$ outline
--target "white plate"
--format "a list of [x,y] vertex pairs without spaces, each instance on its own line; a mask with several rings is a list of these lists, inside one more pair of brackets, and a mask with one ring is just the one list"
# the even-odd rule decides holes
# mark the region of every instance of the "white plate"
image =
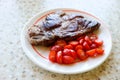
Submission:
[[[71,74],[82,73],[90,70],[95,68],[105,61],[106,59],[109,55],[112,47],[112,43],[111,36],[108,29],[107,30],[107,26],[100,20],[94,16],[86,12],[81,11],[72,9],[56,9],[48,11],[41,13],[39,13],[36,15],[30,20],[26,23],[22,31],[21,38],[21,40],[22,46],[26,54],[34,63],[38,65],[38,66],[50,71],[58,73],[67,74]],[[101,39],[105,42],[104,43],[103,47],[105,51],[105,54],[102,56],[95,58],[89,58],[88,60],[80,62],[70,65],[63,65],[55,63],[50,62],[47,58],[48,58],[49,48],[39,46],[39,47],[32,46],[29,42],[27,38],[27,32],[28,28],[32,26],[34,24],[38,22],[41,18],[42,16],[42,19],[44,15],[44,18],[47,14],[53,12],[57,10],[64,10],[66,12],[73,12],[73,11],[81,14],[89,18],[94,19],[100,22],[101,23],[101,27],[99,29],[96,33],[100,39]]]

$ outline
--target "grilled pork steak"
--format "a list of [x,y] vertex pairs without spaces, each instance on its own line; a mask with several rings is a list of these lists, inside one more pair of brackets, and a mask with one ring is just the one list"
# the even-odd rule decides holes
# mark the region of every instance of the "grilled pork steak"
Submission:
[[57,13],[53,13],[48,15],[47,16],[42,22],[41,20],[41,24],[37,25],[34,25],[28,29],[29,40],[31,44],[36,45],[41,45],[48,46],[52,44],[57,40],[59,39],[63,39],[67,41],[72,40],[79,37],[80,36],[87,33],[92,32],[96,30],[100,27],[100,23],[99,23],[96,21],[90,20],[86,18],[79,14],[73,14],[75,13],[69,14],[62,12],[55,12]]

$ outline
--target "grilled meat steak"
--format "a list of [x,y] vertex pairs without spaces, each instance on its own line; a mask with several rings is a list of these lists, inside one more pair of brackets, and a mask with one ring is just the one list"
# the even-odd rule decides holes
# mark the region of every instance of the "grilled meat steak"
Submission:
[[80,36],[87,33],[92,32],[96,30],[100,27],[100,23],[99,23],[96,21],[90,20],[79,14],[73,14],[75,13],[69,14],[62,12],[54,12],[56,13],[52,13],[48,15],[47,16],[42,22],[41,20],[41,24],[37,25],[34,25],[28,29],[28,33],[29,37],[28,37],[31,44],[36,45],[41,45],[48,46],[52,44],[57,40],[59,39],[63,39],[67,41],[72,40],[79,37]]

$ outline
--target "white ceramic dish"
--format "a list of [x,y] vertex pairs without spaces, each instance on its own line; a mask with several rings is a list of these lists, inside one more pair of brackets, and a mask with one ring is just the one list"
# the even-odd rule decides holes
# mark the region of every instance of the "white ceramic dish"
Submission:
[[[22,31],[21,37],[21,41],[23,49],[28,57],[36,64],[40,67],[41,67],[47,70],[58,73],[67,74],[71,74],[82,73],[90,70],[95,68],[104,62],[109,55],[112,47],[112,43],[111,36],[108,29],[107,30],[107,26],[100,20],[94,16],[86,12],[81,11],[72,9],[55,9],[53,10],[52,10],[44,12],[41,13],[41,12],[36,15],[26,23]],[[63,65],[55,63],[50,62],[47,58],[48,57],[49,49],[50,48],[44,47],[38,46],[40,47],[33,46],[30,44],[27,38],[27,32],[28,28],[34,24],[35,24],[42,18],[48,14],[57,10],[64,10],[66,12],[73,12],[73,11],[78,13],[82,14],[82,15],[92,19],[94,19],[100,22],[101,23],[101,27],[100,28],[96,33],[100,39],[101,39],[105,42],[104,43],[103,47],[105,51],[105,54],[102,56],[95,58],[90,58],[86,61],[79,62],[71,65]]]

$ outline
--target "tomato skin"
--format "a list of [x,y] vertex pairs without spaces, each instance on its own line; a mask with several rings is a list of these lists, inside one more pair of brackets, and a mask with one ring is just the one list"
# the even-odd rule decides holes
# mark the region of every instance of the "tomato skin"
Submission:
[[83,35],[78,38],[77,39],[79,42],[82,38],[83,40],[85,36]]
[[89,50],[90,48],[90,47],[86,41],[83,43],[83,46],[85,50]]
[[71,49],[64,49],[63,51],[63,55],[65,55],[73,57],[75,60],[77,57],[77,55],[75,51]]
[[98,46],[102,46],[103,45],[103,41],[102,40],[98,40],[98,39],[93,42]]
[[62,59],[63,55],[62,57],[62,51],[58,51],[56,57],[56,59],[57,63],[62,64]]
[[53,62],[56,62],[56,51],[50,51],[49,56],[49,60]]
[[99,55],[103,55],[104,54],[104,50],[99,48],[97,48],[96,51]]
[[70,50],[71,55],[75,60],[77,57],[77,55],[75,51],[74,50]]
[[87,59],[87,56],[83,50],[79,49],[77,51],[77,55],[79,59],[83,60]]
[[55,62],[59,64],[71,64],[80,60],[81,61],[85,60],[89,57],[92,57],[93,58],[104,54],[104,49],[101,48],[103,44],[103,41],[98,39],[97,35],[93,34],[88,34],[90,35],[84,35],[73,41],[67,42],[64,40],[58,40],[55,44],[55,45],[51,47],[49,55],[49,59],[51,62]]
[[63,47],[67,44],[65,40],[58,40],[55,44],[60,46]]
[[74,47],[78,45],[79,44],[78,41],[71,41],[68,43]]
[[63,63],[66,64],[70,64],[74,63],[75,59],[73,57],[69,56],[63,56]]
[[70,49],[64,49],[63,51],[63,55],[66,55],[71,56],[70,51]]
[[63,49],[62,48],[62,47],[58,45],[56,45],[52,47],[51,50],[52,51],[56,51],[57,52]]
[[86,35],[84,39],[90,46],[92,43],[92,42],[89,37],[89,36]]
[[73,49],[73,46],[69,44],[65,46],[64,45],[64,49]]
[[90,48],[93,49],[99,47],[97,45],[93,43],[94,44],[91,44]]
[[76,52],[78,49],[83,49],[82,45],[77,45],[75,48]]
[[84,43],[84,39],[80,39],[79,42],[80,46],[81,45]]
[[91,57],[95,57],[94,56],[96,53],[96,49],[94,49],[86,51],[86,54]]
[[89,36],[91,37],[90,38],[93,43],[96,39],[98,39],[97,35],[93,34]]

